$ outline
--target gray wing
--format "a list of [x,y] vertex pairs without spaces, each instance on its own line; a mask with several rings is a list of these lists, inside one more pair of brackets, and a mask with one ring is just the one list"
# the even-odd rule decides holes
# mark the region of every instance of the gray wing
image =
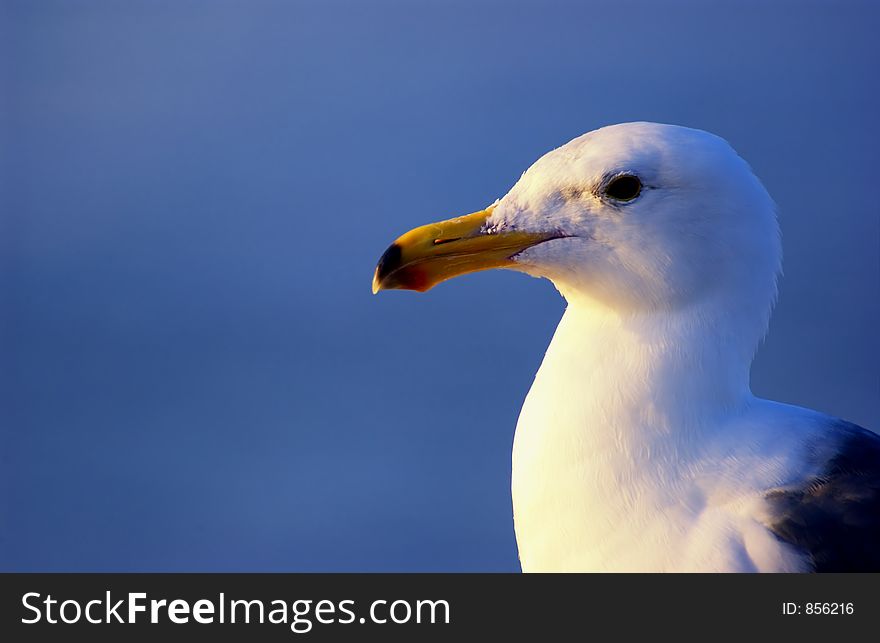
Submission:
[[766,498],[774,519],[770,527],[776,537],[809,555],[815,572],[880,572],[880,436],[854,424],[837,420],[828,438],[839,441],[834,455],[824,463],[823,472],[794,488],[777,489],[768,493]]

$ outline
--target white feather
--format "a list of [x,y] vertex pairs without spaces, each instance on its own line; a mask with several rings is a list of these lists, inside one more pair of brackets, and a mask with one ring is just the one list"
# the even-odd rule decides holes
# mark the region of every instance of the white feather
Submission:
[[[804,476],[807,459],[805,440],[821,426],[816,413],[755,398],[749,389],[749,367],[766,327],[775,295],[781,256],[774,204],[744,161],[721,139],[697,130],[637,122],[605,128],[581,137],[539,159],[495,208],[490,224],[499,229],[558,230],[569,236],[532,247],[517,256],[519,270],[551,279],[569,303],[520,414],[514,442],[512,487],[517,541],[524,571],[801,571],[807,561],[768,531],[763,498],[768,489]],[[638,175],[644,187],[637,200],[618,204],[602,195],[603,182],[622,172]]]

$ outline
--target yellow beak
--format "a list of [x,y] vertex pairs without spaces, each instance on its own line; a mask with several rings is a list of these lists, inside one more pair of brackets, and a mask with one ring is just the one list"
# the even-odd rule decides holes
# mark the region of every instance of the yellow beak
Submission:
[[547,240],[563,236],[558,233],[539,233],[515,231],[490,232],[484,227],[494,205],[479,212],[415,228],[398,238],[382,255],[375,270],[372,286],[373,294],[381,290],[396,289],[406,289],[424,292],[441,282],[459,275],[494,268],[511,267],[514,263],[511,258],[522,250]]

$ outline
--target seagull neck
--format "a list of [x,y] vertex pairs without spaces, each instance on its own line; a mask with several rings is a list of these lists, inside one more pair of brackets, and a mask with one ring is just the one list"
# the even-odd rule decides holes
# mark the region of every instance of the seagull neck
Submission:
[[742,314],[711,302],[677,311],[621,314],[589,300],[571,299],[545,358],[545,365],[560,373],[568,373],[570,380],[579,386],[586,413],[606,419],[639,426],[641,432],[652,426],[660,430],[696,430],[712,423],[705,420],[740,407],[750,399],[749,368],[758,339],[742,332],[751,326]]

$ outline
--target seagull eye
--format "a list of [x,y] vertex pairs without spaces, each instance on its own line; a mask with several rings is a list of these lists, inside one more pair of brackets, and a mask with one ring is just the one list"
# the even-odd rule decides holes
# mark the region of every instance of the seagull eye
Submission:
[[609,183],[605,189],[606,196],[617,201],[630,201],[638,197],[642,188],[642,184],[638,177],[631,175],[622,175],[615,178]]

